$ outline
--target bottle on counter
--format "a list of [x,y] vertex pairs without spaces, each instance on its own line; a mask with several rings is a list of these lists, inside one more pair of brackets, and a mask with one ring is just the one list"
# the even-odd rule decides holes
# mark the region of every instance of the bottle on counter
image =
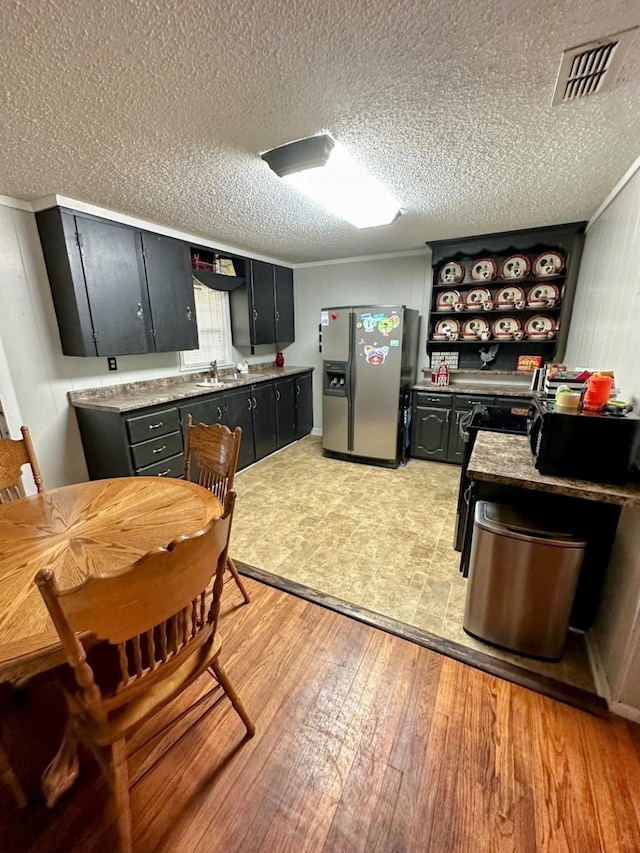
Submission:
[[595,373],[587,379],[587,386],[583,401],[583,410],[586,412],[600,412],[609,399],[613,385],[613,378],[611,375]]
[[280,368],[284,366],[284,356],[283,352],[278,352],[276,353],[275,362],[275,366]]

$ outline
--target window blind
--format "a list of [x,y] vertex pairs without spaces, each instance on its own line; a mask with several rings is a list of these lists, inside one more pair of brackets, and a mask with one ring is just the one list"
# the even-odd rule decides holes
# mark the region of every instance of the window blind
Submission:
[[230,364],[231,357],[228,299],[228,293],[221,291],[213,290],[194,281],[194,291],[199,340],[199,348],[195,350],[184,351],[180,354],[183,368],[190,368],[208,366],[211,361],[217,360],[219,364]]

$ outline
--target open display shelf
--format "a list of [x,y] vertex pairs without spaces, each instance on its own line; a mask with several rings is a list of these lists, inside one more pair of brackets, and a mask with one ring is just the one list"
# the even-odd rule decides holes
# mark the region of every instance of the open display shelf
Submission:
[[[543,362],[563,360],[566,345],[586,222],[475,236],[459,239],[433,242],[428,244],[432,250],[433,281],[427,343],[427,352],[433,365],[437,365],[439,352],[459,352],[459,368],[477,368],[482,366],[479,352],[498,344],[497,354],[489,367],[499,370],[515,370],[519,356],[529,354],[542,357]],[[471,340],[460,337],[456,340],[433,340],[434,329],[439,320],[456,317],[461,327],[470,318],[484,318],[490,327],[500,317],[516,317],[523,330],[527,321],[537,314],[548,316],[556,325],[555,337],[545,340],[531,340],[524,335],[521,340],[499,340],[492,335],[488,340],[478,339]],[[459,290],[462,300],[471,288],[487,288],[494,303],[499,290],[508,285],[522,286],[526,298],[537,282],[554,285],[560,293],[553,307],[495,308],[486,311],[481,304],[478,308],[468,307],[461,311],[436,309],[438,297],[446,290]],[[507,279],[501,276],[502,262],[512,255],[525,255],[532,264],[538,256],[546,252],[558,252],[564,260],[564,267],[559,275],[545,277],[529,274],[520,278]],[[497,272],[493,279],[476,281],[469,277],[473,263],[488,257],[496,263]],[[456,261],[464,267],[464,277],[459,283],[442,283],[439,278],[441,269],[450,261]]]

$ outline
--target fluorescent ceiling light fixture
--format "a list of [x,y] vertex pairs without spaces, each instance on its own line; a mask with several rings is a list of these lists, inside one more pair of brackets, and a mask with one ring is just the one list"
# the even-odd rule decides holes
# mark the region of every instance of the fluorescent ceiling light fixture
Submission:
[[265,152],[262,156],[274,172],[330,212],[346,220],[359,228],[375,227],[392,223],[400,214],[399,203],[385,187],[365,170],[347,151],[328,134],[324,134],[296,141]]

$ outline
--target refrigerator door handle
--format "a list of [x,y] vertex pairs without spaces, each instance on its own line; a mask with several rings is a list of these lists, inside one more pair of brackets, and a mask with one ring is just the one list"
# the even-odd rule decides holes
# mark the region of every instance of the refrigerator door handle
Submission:
[[349,356],[346,369],[347,400],[348,412],[348,450],[353,452],[354,446],[354,405],[356,388],[355,375],[355,366],[354,362],[356,355],[356,316],[355,312],[351,312],[349,316]]

